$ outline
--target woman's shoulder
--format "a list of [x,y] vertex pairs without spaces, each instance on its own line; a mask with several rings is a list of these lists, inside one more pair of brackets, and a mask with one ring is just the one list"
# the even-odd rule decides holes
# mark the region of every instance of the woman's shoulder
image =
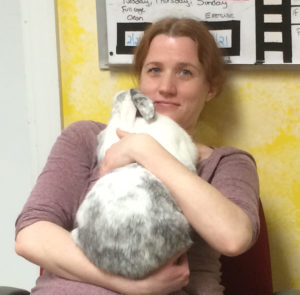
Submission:
[[64,127],[64,132],[79,132],[77,133],[89,131],[93,133],[97,134],[101,131],[106,127],[106,125],[100,122],[98,122],[90,120],[80,120],[82,121],[77,121],[72,123],[65,128]]
[[65,152],[70,155],[69,149],[74,151],[72,154],[76,151],[76,153],[84,155],[85,154],[94,154],[98,141],[98,134],[104,129],[106,125],[99,122],[91,121],[77,121],[71,124],[64,128],[61,134],[58,138],[54,146],[53,151],[57,152],[60,154]]
[[255,160],[254,158],[248,151],[240,149],[235,147],[229,146],[222,146],[224,147],[215,148],[213,153],[211,154],[215,157],[221,159],[219,160],[234,159],[246,159],[250,162],[255,164]]
[[234,168],[235,170],[242,166],[246,166],[254,168],[256,171],[256,163],[254,157],[248,152],[244,150],[235,147],[227,146],[221,147],[208,147],[209,149],[202,148],[203,153],[202,156],[205,155],[206,157],[199,158],[198,167],[198,174],[203,175],[207,177],[211,176],[217,169],[224,167],[231,170]]
[[81,120],[83,121],[77,121],[72,123],[64,128],[60,137],[75,142],[79,143],[82,142],[87,142],[91,140],[96,140],[98,135],[106,126],[105,124],[99,122],[86,120]]
[[234,147],[230,146],[216,147],[210,147],[205,145],[199,144],[197,144],[197,146],[199,154],[199,160],[202,161],[209,161],[217,159],[221,160],[222,158],[227,157],[232,157],[230,156],[237,157],[246,157],[250,159],[255,162],[255,161],[252,155],[248,152],[244,150]]

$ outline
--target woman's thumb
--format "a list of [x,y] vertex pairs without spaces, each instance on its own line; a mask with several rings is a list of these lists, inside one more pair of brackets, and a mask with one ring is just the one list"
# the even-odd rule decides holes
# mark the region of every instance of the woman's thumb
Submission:
[[117,128],[116,133],[117,135],[120,139],[129,134],[130,133],[125,131],[118,129],[120,128]]

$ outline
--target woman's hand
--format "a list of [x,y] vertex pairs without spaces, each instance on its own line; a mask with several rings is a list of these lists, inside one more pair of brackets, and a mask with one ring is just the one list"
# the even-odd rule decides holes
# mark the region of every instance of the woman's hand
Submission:
[[119,129],[117,129],[116,133],[120,139],[117,143],[113,144],[106,152],[105,156],[100,168],[100,177],[101,177],[115,169],[125,166],[129,164],[137,162],[137,155],[145,152],[149,153],[149,149],[151,149],[151,146],[158,143],[150,136],[146,134],[139,134],[126,132]]
[[126,293],[126,295],[165,295],[180,290],[188,284],[190,272],[189,269],[187,254],[185,253],[183,254],[181,253],[176,255],[165,265],[144,279],[136,282],[140,286],[132,292]]
[[114,144],[106,151],[105,157],[102,163],[101,162],[100,173],[100,177],[101,177],[115,169],[122,167],[135,162],[133,157],[131,155],[130,151],[132,144],[131,142],[133,141],[134,134],[133,134],[117,129],[116,133],[120,139],[121,140]]

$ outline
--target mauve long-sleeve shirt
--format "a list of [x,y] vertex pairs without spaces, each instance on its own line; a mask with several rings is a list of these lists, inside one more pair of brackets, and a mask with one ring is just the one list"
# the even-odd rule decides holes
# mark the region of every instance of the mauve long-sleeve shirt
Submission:
[[[87,193],[98,179],[99,169],[96,153],[97,143],[97,135],[105,128],[104,124],[91,121],[80,121],[72,124],[62,132],[53,147],[46,164],[23,209],[16,222],[16,234],[23,228],[38,221],[50,221],[70,231],[74,228],[76,212]],[[225,196],[244,210],[249,217],[253,227],[253,243],[259,234],[259,217],[258,213],[259,191],[259,185],[255,162],[251,155],[246,152],[230,147],[214,148],[210,157],[198,162],[197,172],[200,177],[214,186]],[[219,263],[220,254],[214,250],[199,236],[194,231],[193,236],[194,244],[188,253],[190,269],[190,281],[188,286],[175,294],[220,295],[224,293],[221,284],[220,261]],[[45,271],[43,275],[39,277],[31,294],[40,295],[112,295],[118,293],[93,285],[64,279]]]

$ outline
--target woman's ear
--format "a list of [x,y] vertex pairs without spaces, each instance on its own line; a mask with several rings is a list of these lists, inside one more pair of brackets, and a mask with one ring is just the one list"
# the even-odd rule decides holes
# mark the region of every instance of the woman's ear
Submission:
[[216,96],[217,92],[215,88],[216,87],[211,86],[207,94],[206,99],[205,101],[208,102],[213,98]]

